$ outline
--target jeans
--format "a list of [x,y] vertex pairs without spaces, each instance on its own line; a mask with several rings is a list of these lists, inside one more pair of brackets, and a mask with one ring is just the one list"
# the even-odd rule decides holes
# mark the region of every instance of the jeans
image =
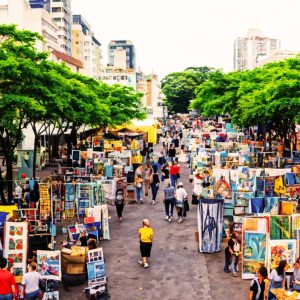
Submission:
[[121,204],[117,204],[116,202],[116,208],[118,217],[121,218],[122,217],[123,207],[124,209],[124,204],[123,203]]
[[171,174],[170,176],[171,182],[171,187],[172,185],[175,189],[176,187],[177,179],[177,175],[175,174]]
[[28,300],[39,300],[40,295],[40,291],[38,289],[37,291],[26,294],[25,299]]
[[173,198],[171,199],[165,199],[165,206],[166,216],[171,217],[173,216],[173,212],[175,204],[175,199]]
[[152,196],[152,200],[155,201],[156,199],[159,188],[159,186],[157,185],[152,186],[154,185],[151,186]]
[[177,213],[179,218],[182,218],[183,214],[183,208],[181,207],[176,206]]
[[229,266],[231,266],[232,272],[235,273],[237,272],[237,268],[239,259],[239,256],[232,255],[227,247],[225,250],[225,262],[224,271],[229,271]]
[[143,189],[141,188],[136,187],[136,196],[137,202],[141,201],[143,197]]
[[1,294],[0,296],[0,300],[12,300],[13,298],[12,292],[11,294]]

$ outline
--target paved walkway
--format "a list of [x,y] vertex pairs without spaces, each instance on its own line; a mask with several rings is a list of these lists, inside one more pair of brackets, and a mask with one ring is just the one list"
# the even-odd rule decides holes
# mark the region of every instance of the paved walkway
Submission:
[[[102,242],[100,246],[103,246],[109,283],[110,299],[117,300],[176,300],[180,299],[189,300],[243,300],[248,298],[249,281],[243,281],[240,277],[234,278],[229,274],[223,273],[224,251],[225,244],[222,245],[222,252],[213,254],[202,254],[198,252],[198,245],[195,239],[195,231],[197,231],[197,207],[190,205],[191,209],[186,220],[179,225],[176,221],[171,224],[164,220],[164,208],[162,200],[162,185],[158,195],[157,204],[152,207],[150,195],[145,200],[143,205],[129,204],[124,208],[124,220],[121,224],[116,217],[115,207],[109,207],[111,217],[110,226],[111,240]],[[144,269],[136,263],[139,258],[139,244],[137,232],[143,218],[149,218],[154,230],[154,239],[149,269]],[[83,299],[82,292],[85,286],[80,287],[70,287],[69,292],[61,291],[61,299]],[[189,171],[187,164],[182,164],[182,179],[189,194],[189,200],[191,200],[192,186],[188,181]]]

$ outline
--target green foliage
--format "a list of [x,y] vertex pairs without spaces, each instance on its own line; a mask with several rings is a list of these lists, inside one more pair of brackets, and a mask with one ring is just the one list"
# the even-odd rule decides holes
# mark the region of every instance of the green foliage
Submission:
[[168,75],[162,80],[162,90],[166,98],[165,102],[171,112],[176,113],[187,113],[190,103],[195,97],[195,91],[198,86],[209,78],[210,73],[212,69],[205,67],[191,67],[182,72],[175,72]]
[[241,127],[245,127],[260,124],[270,124],[271,130],[282,137],[286,138],[288,131],[293,129],[295,122],[300,121],[300,57],[290,59],[275,63],[268,64],[250,71],[240,72],[233,72],[225,74],[218,71],[213,73],[208,80],[200,85],[196,91],[196,98],[191,104],[191,108],[199,110],[204,116],[213,116],[228,113],[231,115],[233,123]]

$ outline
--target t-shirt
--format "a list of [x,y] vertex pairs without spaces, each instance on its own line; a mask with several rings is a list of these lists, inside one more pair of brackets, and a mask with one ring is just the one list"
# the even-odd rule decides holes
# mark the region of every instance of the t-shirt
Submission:
[[183,207],[184,203],[183,204],[184,198],[188,197],[187,196],[187,193],[185,189],[183,188],[178,188],[176,191],[176,206],[179,207]]
[[39,280],[41,279],[41,275],[37,272],[36,271],[32,272],[29,272],[24,275],[22,280],[22,284],[25,285],[26,285],[25,292],[26,294],[34,292],[38,290],[39,290]]
[[5,269],[1,269],[0,272],[0,283],[1,281],[0,288],[0,295],[11,294],[12,292],[11,286],[14,286],[15,284],[15,279],[13,275],[7,270]]
[[257,278],[255,279],[253,279],[251,283],[250,290],[251,291],[253,291],[253,295],[252,300],[256,300],[256,296],[259,290],[258,287],[258,283],[259,283],[261,292],[260,293],[258,300],[264,300],[265,281],[263,280],[260,284],[259,282]]
[[169,157],[175,157],[176,155],[176,149],[172,148],[173,149],[169,149],[168,154]]
[[157,173],[155,173],[152,175],[152,179],[151,186],[153,186],[158,185],[160,182],[159,177]]
[[152,242],[153,233],[153,229],[149,227],[150,228],[146,227],[144,227],[139,229],[140,240],[145,243],[149,243]]
[[81,244],[81,246],[87,246],[87,242],[88,240],[87,236],[83,236],[79,238],[79,240]]
[[231,237],[228,242],[228,247],[232,249],[231,250],[235,252],[239,252],[240,250],[240,245],[237,241],[237,243],[234,243],[233,239]]
[[170,173],[171,175],[175,175],[179,173],[180,171],[180,167],[177,165],[172,165],[170,168]]
[[275,282],[279,282],[283,280],[285,277],[285,273],[282,275],[278,275],[278,274],[276,269],[273,269],[270,274],[269,277],[269,279],[275,281]]
[[124,202],[124,190],[122,189],[118,189],[116,192],[116,204],[123,204]]
[[175,188],[172,186],[168,187],[167,186],[164,190],[165,199],[173,199],[174,197]]
[[163,173],[166,179],[169,178],[169,170],[166,168],[162,170]]

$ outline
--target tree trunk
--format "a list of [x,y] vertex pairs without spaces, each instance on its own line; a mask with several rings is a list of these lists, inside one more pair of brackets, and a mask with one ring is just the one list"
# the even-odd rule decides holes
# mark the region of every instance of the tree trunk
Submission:
[[36,178],[36,163],[37,153],[37,149],[39,145],[39,135],[37,134],[35,134],[34,143],[33,159],[33,163],[32,170],[33,178]]
[[1,168],[0,171],[0,191],[1,203],[5,205],[6,204],[7,204],[6,198],[4,194],[4,181],[2,175]]
[[13,198],[13,152],[11,153],[4,153],[6,160],[7,172],[6,176],[8,191],[8,204],[10,204],[12,202]]

